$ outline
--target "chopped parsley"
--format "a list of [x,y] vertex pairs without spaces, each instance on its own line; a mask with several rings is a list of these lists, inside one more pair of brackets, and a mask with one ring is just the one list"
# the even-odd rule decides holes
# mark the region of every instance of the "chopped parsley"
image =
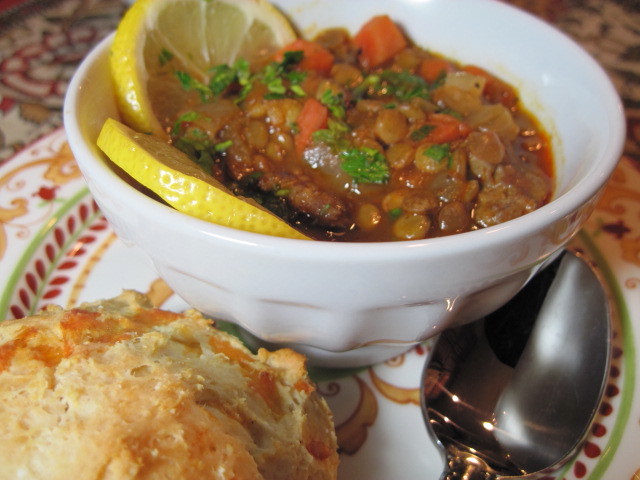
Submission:
[[399,72],[388,70],[382,72],[381,77],[382,82],[388,93],[395,96],[399,99],[404,101],[413,98],[429,98],[430,94],[430,88],[423,78],[405,71]]
[[214,95],[218,95],[225,91],[237,78],[237,73],[234,68],[226,64],[220,64],[210,69],[212,76],[209,83],[209,88]]
[[344,106],[343,95],[342,93],[334,93],[332,90],[328,89],[321,94],[320,102],[324,104],[329,110],[331,114],[335,117],[339,119],[343,119],[346,115]]
[[172,52],[165,48],[163,48],[160,53],[158,57],[159,62],[160,66],[165,66],[168,62],[172,60],[174,56]]
[[396,97],[401,101],[409,100],[412,98],[429,98],[431,88],[423,78],[405,71],[384,70],[381,73],[368,75],[363,80],[354,90],[354,98],[359,98],[390,95]]
[[403,211],[404,210],[400,207],[398,207],[391,209],[388,213],[390,218],[393,220],[397,219],[398,218],[402,215]]
[[[254,81],[259,81],[267,87],[266,99],[280,99],[288,96],[299,97],[305,97],[306,93],[302,87],[302,84],[308,74],[293,69],[302,59],[304,55],[303,51],[289,51],[284,53],[282,62],[272,62],[260,71],[252,74],[247,60],[240,58],[232,65],[220,64],[213,67],[207,72],[211,75],[208,85],[201,82],[188,73],[183,71],[174,72],[184,90],[198,92],[203,103],[209,101],[225,92],[234,85],[240,86],[239,91],[234,91],[235,95],[234,103],[240,103],[245,99],[251,90]],[[161,62],[170,59],[171,52],[167,52],[161,55]]]
[[[188,137],[184,136],[180,137],[175,141],[174,146],[186,154],[198,165],[206,172],[210,173],[215,161],[211,151],[211,145],[208,137],[204,138],[198,138],[198,136],[192,135]],[[195,132],[189,132],[192,134]]]
[[423,155],[424,155],[432,159],[438,163],[441,163],[446,160],[450,163],[452,156],[451,148],[449,143],[444,143],[442,144],[436,144],[429,147],[424,150]]
[[435,128],[435,126],[433,125],[425,124],[427,125],[423,125],[410,133],[410,138],[415,141],[419,141],[422,140],[432,132]]
[[443,69],[438,75],[434,82],[431,84],[431,88],[434,89],[439,87],[443,85],[444,84],[446,79],[447,73],[446,69]]
[[220,142],[214,145],[214,150],[217,152],[222,152],[226,151],[233,143],[231,139],[226,141]]
[[353,89],[352,94],[353,98],[356,99],[365,98],[363,97],[374,95],[379,88],[381,80],[379,75],[372,74],[365,77],[362,82]]
[[209,70],[211,74],[211,78],[209,82],[209,89],[212,96],[218,96],[225,92],[230,86],[236,83],[241,87],[236,100],[236,104],[245,99],[251,87],[251,76],[249,64],[245,59],[237,59],[233,66],[225,64],[216,65]]
[[244,100],[250,91],[252,86],[251,81],[251,75],[249,62],[246,60],[241,58],[235,61],[234,67],[236,72],[236,79],[241,89],[234,103],[238,104]]
[[197,91],[200,95],[202,103],[208,100],[212,97],[212,93],[211,88],[194,78],[189,73],[182,71],[175,71],[175,74],[179,81],[183,89],[187,91]]
[[284,53],[282,62],[272,62],[263,69],[264,70],[256,75],[267,88],[268,92],[264,97],[268,99],[276,99],[285,98],[289,91],[295,96],[301,97],[306,95],[300,84],[306,79],[306,72],[292,71],[292,68],[300,62],[305,54],[301,51],[289,51]]
[[304,56],[304,52],[301,50],[295,50],[291,51],[287,51],[284,53],[282,62],[279,64],[283,70],[288,69],[298,64],[303,60]]
[[349,145],[347,138],[347,136],[349,129],[348,125],[341,121],[336,120],[330,117],[327,122],[327,128],[315,131],[312,135],[314,141],[324,143],[330,146],[335,152],[347,149]]
[[389,167],[385,158],[379,151],[371,148],[355,148],[339,153],[342,160],[342,169],[347,173],[352,176],[357,183],[367,183],[382,184],[387,182],[390,176]]
[[193,111],[189,111],[181,115],[174,123],[171,131],[172,135],[177,136],[180,132],[183,123],[195,121],[200,116],[197,112]]
[[450,108],[445,108],[440,110],[437,112],[449,115],[459,120],[462,120],[462,114],[459,112]]

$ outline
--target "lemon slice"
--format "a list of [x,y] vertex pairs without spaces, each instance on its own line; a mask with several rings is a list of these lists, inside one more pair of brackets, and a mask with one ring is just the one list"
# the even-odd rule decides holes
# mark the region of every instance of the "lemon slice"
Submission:
[[97,144],[111,160],[142,185],[148,188],[177,210],[195,217],[218,224],[238,229],[274,236],[301,239],[310,239],[301,233],[251,199],[237,197],[222,184],[202,170],[185,154],[156,136],[136,132],[125,125],[113,119],[107,119],[98,137]]
[[209,80],[207,73],[212,66],[223,63],[231,64],[240,57],[254,64],[263,61],[280,48],[294,40],[297,36],[288,21],[278,10],[265,0],[137,0],[127,12],[118,26],[110,52],[110,65],[119,107],[125,123],[139,131],[163,135],[170,121],[189,99],[176,80],[175,70],[184,71],[206,85]]

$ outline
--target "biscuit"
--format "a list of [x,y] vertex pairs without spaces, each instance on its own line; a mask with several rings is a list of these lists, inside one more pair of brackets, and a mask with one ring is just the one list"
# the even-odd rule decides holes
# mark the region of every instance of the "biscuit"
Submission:
[[181,314],[152,308],[145,296],[126,290],[118,297],[68,310],[51,306],[31,318],[0,322],[0,478],[57,479],[336,479],[338,460],[336,438],[331,413],[307,376],[304,357],[287,348],[271,352],[261,349],[255,356],[236,338],[212,327],[211,322],[192,309]]

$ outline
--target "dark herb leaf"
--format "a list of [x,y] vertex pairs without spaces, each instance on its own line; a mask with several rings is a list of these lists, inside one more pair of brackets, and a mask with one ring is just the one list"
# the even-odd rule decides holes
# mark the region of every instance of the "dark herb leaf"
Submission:
[[284,52],[283,59],[280,64],[283,69],[287,69],[291,67],[300,63],[304,57],[304,52],[301,50],[297,50],[293,51],[288,51]]

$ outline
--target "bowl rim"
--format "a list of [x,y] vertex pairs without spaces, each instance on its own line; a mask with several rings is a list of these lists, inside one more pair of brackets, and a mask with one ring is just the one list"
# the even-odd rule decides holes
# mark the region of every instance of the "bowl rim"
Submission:
[[109,191],[117,191],[131,209],[159,223],[171,224],[174,228],[192,232],[196,235],[255,248],[259,247],[274,252],[303,257],[314,254],[326,260],[371,261],[372,255],[389,260],[422,256],[439,256],[446,252],[453,254],[511,242],[515,239],[529,236],[549,226],[549,217],[559,219],[569,215],[599,193],[614,170],[622,154],[626,132],[624,109],[619,96],[606,72],[587,52],[568,36],[534,16],[511,6],[502,4],[514,13],[536,23],[538,28],[542,28],[554,33],[556,41],[563,41],[566,47],[573,49],[581,57],[575,59],[591,70],[602,89],[600,100],[608,116],[611,135],[605,141],[604,156],[570,189],[541,207],[522,216],[497,225],[473,231],[422,240],[375,242],[308,241],[278,237],[255,233],[215,224],[182,213],[147,196],[127,184],[108,167],[106,159],[94,155],[83,135],[76,113],[79,108],[78,100],[87,74],[97,62],[105,60],[115,32],[110,34],[96,45],[83,60],[71,79],[64,102],[63,121],[71,148],[84,175],[86,170],[95,171],[96,181],[109,186]]

